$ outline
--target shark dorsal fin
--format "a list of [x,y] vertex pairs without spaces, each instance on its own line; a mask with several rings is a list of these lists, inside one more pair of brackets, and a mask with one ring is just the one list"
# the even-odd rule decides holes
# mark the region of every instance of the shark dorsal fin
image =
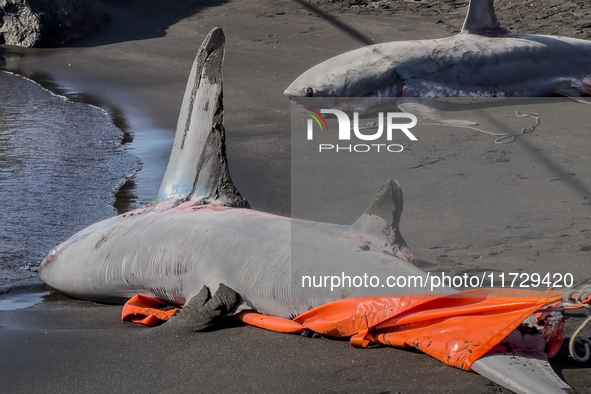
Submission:
[[462,33],[468,33],[482,35],[491,37],[507,35],[511,32],[502,27],[496,15],[494,4],[494,0],[470,0],[468,12],[462,28]]
[[182,103],[173,146],[167,168],[158,195],[159,200],[174,198],[210,202],[217,201],[229,206],[248,207],[247,203],[234,186],[230,177],[225,148],[225,132],[223,120],[222,66],[224,55],[225,38],[221,28],[214,28],[205,39],[199,50],[192,67]]
[[368,207],[358,220],[352,226],[358,231],[370,234],[379,237],[384,238],[392,249],[392,253],[407,261],[411,261],[415,258],[400,232],[400,221],[403,209],[403,197],[400,185],[395,179],[389,179],[374,198]]

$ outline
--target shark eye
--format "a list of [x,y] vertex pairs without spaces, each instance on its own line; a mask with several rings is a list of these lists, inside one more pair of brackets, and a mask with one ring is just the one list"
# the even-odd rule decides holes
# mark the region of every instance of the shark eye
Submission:
[[304,89],[305,96],[308,97],[313,97],[314,93],[314,92],[313,88],[309,87],[308,87]]

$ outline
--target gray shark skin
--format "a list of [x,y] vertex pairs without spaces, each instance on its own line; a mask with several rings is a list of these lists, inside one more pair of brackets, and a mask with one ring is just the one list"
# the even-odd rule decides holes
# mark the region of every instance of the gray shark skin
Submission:
[[[403,200],[400,186],[395,180],[389,180],[357,221],[351,227],[292,219],[249,209],[246,201],[235,188],[229,175],[224,143],[222,82],[222,64],[224,52],[224,35],[218,27],[209,33],[198,52],[186,89],[170,161],[156,202],[128,213],[99,222],[79,232],[51,251],[40,266],[38,277],[50,286],[74,298],[103,302],[122,303],[137,294],[154,297],[178,306],[198,297],[204,285],[214,292],[225,285],[236,291],[247,305],[262,314],[291,318],[339,298],[418,293],[430,293],[426,288],[350,287],[345,291],[332,293],[329,287],[304,287],[297,279],[303,275],[366,275],[382,278],[392,275],[424,277],[428,275],[411,263],[413,257],[399,231]],[[551,370],[546,360],[513,355],[498,354],[475,361],[474,370],[520,393],[562,393],[567,386]],[[453,289],[438,289],[438,294],[453,293]]]
[[351,227],[297,220],[248,209],[248,204],[232,184],[225,154],[221,70],[224,48],[224,36],[219,28],[210,33],[199,51],[189,78],[169,164],[156,202],[131,212],[91,225],[51,251],[40,267],[38,276],[52,287],[74,298],[106,302],[123,303],[136,294],[151,296],[173,304],[181,305],[199,293],[204,285],[215,291],[221,282],[240,294],[248,305],[265,314],[289,318],[336,299],[374,294],[390,294],[410,292],[411,288],[352,288],[335,296],[329,288],[304,287],[294,279],[304,275],[365,274],[385,278],[390,275],[414,275],[425,277],[426,273],[409,262],[412,256],[398,230],[402,206],[402,193],[397,181],[388,181],[366,212]]
[[325,61],[308,70],[295,80],[283,93],[289,97],[523,97],[563,95],[575,97],[591,95],[591,41],[564,37],[539,35],[512,35],[499,24],[494,9],[494,0],[471,0],[468,13],[461,33],[447,38],[392,42],[377,44],[350,51]]

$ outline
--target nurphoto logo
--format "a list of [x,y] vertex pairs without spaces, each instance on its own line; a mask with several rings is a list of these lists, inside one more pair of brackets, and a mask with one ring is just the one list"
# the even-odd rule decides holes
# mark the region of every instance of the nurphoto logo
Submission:
[[[384,133],[384,112],[378,112],[378,125],[377,130],[373,133],[365,134],[360,131],[359,124],[359,112],[353,112],[353,128],[351,128],[351,121],[349,115],[340,110],[334,109],[322,109],[318,112],[310,108],[306,107],[310,112],[303,112],[311,117],[307,122],[307,140],[314,140],[314,120],[322,132],[329,129],[326,121],[322,114],[332,114],[337,117],[338,125],[338,137],[339,141],[350,141],[352,138],[351,130],[353,130],[354,138],[364,141],[375,141],[382,137]],[[415,115],[409,113],[393,112],[388,112],[386,115],[386,137],[387,141],[392,141],[394,132],[398,130],[403,132],[410,140],[415,141],[419,140],[408,130],[417,125],[417,119]],[[324,144],[319,144],[319,152],[327,151],[364,153],[372,151],[385,151],[393,153],[398,153],[403,151],[403,146],[399,144],[386,144],[382,143],[346,145],[340,144]],[[406,123],[398,123],[397,120],[405,120],[411,121]]]

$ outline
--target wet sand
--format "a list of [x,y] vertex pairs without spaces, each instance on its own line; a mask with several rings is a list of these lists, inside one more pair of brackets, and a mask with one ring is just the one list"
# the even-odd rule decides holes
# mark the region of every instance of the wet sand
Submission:
[[[222,26],[227,38],[224,72],[227,141],[230,170],[237,187],[255,209],[290,215],[290,107],[282,92],[296,76],[318,62],[369,42],[444,37],[461,25],[465,13],[459,9],[451,13],[401,12],[393,16],[381,12],[375,15],[356,12],[334,13],[340,23],[320,15],[330,6],[322,1],[320,11],[295,1],[211,1],[203,4],[144,2],[107,2],[114,22],[103,30],[58,50],[25,50],[0,46],[0,56],[5,58],[5,68],[30,77],[42,75],[70,91],[95,95],[124,115],[134,140],[132,150],[145,164],[137,179],[140,204],[154,199],[167,158],[188,71],[202,39],[213,26]],[[115,391],[140,392],[393,392],[504,392],[500,387],[477,375],[453,369],[414,351],[381,348],[361,350],[351,348],[348,342],[276,334],[249,327],[233,326],[207,333],[168,336],[119,322],[120,307],[71,300],[56,294],[42,304],[30,308],[0,313],[0,379],[8,392],[110,392]],[[384,181],[383,176],[399,178],[406,196],[402,232],[425,270],[463,272],[493,267],[526,267],[552,272],[575,266],[579,276],[589,272],[589,177],[588,173],[589,139],[583,132],[574,135],[540,127],[514,144],[497,147],[490,138],[473,131],[451,130],[433,134],[389,175],[369,175],[356,203],[339,216],[334,212],[325,219],[355,220]],[[578,392],[591,392],[591,372],[562,355],[553,362],[555,368]],[[495,209],[484,209],[499,196],[504,198]],[[487,183],[486,174],[495,173],[495,183]],[[531,164],[545,160],[554,167]]]

